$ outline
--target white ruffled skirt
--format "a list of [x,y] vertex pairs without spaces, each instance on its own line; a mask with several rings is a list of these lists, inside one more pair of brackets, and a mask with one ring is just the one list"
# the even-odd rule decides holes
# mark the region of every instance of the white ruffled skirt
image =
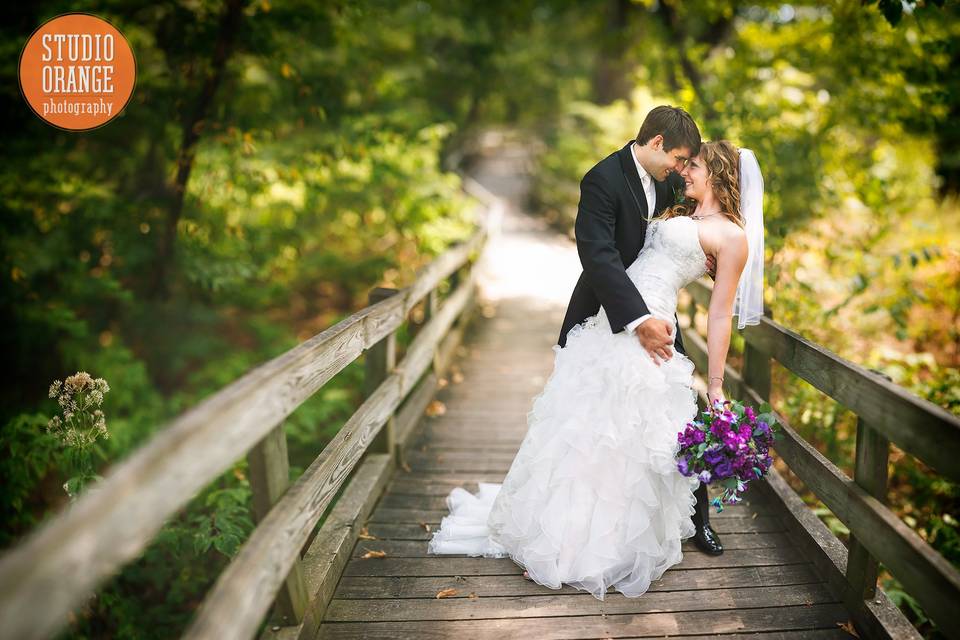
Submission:
[[610,585],[628,597],[639,597],[670,567],[682,561],[681,541],[694,535],[696,477],[685,477],[676,469],[677,435],[697,414],[696,396],[692,386],[693,362],[675,351],[671,359],[657,367],[631,333],[612,333],[603,309],[569,331],[565,348],[554,345],[554,369],[528,415],[528,430],[502,484],[480,483],[477,495],[456,487],[446,499],[450,511],[429,541],[428,553],[512,558],[539,584],[558,590],[563,583],[588,592],[601,601]]

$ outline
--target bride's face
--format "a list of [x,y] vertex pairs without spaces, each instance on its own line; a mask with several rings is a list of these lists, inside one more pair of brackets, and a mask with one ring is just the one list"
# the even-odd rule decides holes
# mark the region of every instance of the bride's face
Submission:
[[709,173],[701,156],[692,157],[687,165],[679,174],[685,179],[685,196],[699,202],[703,200],[710,188],[708,181]]

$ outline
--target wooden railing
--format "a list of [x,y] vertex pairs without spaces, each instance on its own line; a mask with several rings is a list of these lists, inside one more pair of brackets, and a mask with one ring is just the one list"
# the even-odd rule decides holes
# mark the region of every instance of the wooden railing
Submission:
[[[371,469],[352,476],[357,482],[381,483],[396,463],[399,446],[420,417],[456,347],[475,300],[476,272],[471,267],[486,243],[488,211],[477,210],[478,228],[468,240],[450,249],[419,272],[414,283],[402,290],[377,289],[371,294],[370,305],[287,352],[263,364],[184,413],[108,473],[103,480],[0,559],[0,639],[48,638],[64,626],[70,612],[88,598],[96,587],[141,553],[165,522],[206,486],[246,454],[257,526],[210,591],[185,635],[189,638],[253,638],[275,600],[275,620],[295,631],[291,637],[313,637],[331,592],[331,576],[338,577],[337,562],[344,563],[357,533],[348,514],[359,515],[357,505],[336,503],[327,520],[340,526],[325,528],[332,540],[313,540],[311,546],[326,550],[301,556],[317,524],[363,456]],[[283,420],[333,377],[365,352],[367,399],[291,487]],[[414,307],[425,300],[426,317],[399,364],[395,362],[395,335]],[[437,288],[450,278],[450,292],[441,305]],[[480,187],[466,179],[475,193]]]
[[[872,605],[880,604],[876,589],[878,562],[882,563],[917,601],[946,637],[960,638],[960,620],[953,614],[960,599],[960,572],[886,506],[889,447],[891,441],[953,482],[960,480],[960,419],[941,408],[917,397],[882,376],[843,359],[764,316],[760,324],[742,330],[745,346],[741,372],[726,364],[725,387],[729,396],[756,404],[769,399],[771,386],[771,358],[858,416],[854,478],[848,477],[778,416],[784,426],[774,449],[787,466],[848,528],[851,535],[845,566],[835,585],[861,628],[877,631],[870,638],[886,635]],[[707,348],[694,323],[697,307],[709,308],[710,286],[699,280],[686,288],[693,300],[687,310],[691,327],[682,331],[687,354],[703,372],[707,370]]]

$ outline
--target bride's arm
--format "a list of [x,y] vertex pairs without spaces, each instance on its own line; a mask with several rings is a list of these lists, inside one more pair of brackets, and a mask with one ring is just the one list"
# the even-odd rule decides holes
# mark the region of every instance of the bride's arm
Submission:
[[716,276],[708,312],[707,344],[708,350],[708,396],[711,403],[716,399],[723,399],[722,384],[725,364],[730,342],[733,305],[740,276],[748,256],[748,247],[745,234],[737,228],[737,231],[729,234],[718,243]]

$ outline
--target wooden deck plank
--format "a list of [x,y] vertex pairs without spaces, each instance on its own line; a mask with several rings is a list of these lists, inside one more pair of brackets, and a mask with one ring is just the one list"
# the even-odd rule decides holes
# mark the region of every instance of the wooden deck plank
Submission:
[[[520,573],[520,567],[510,558],[488,558],[453,555],[432,555],[425,558],[389,558],[352,559],[345,568],[344,575],[393,576],[495,575]],[[760,548],[756,549],[726,550],[720,556],[711,556],[697,550],[685,551],[678,568],[711,568],[779,565],[803,563],[807,560],[793,547],[779,549]],[[359,541],[364,544],[371,541]]]
[[[413,523],[418,523],[422,521],[431,522],[439,522],[449,511],[445,508],[432,509],[420,508],[394,508],[378,505],[371,516],[370,521],[374,522]],[[758,517],[762,514],[764,507],[738,504],[726,506],[722,513],[710,513],[711,524],[716,519],[727,517],[752,517],[755,513]],[[489,469],[478,469],[479,473],[491,474],[496,472]],[[443,471],[458,471],[454,467]]]
[[[355,546],[353,557],[359,557],[368,550],[373,549],[386,552],[388,557],[397,558],[438,557],[427,553],[427,545],[420,541],[380,539],[376,540],[363,540]],[[728,550],[738,550],[760,548],[779,548],[791,546],[791,542],[786,533],[737,533],[723,536],[724,548]],[[682,550],[694,552],[696,548],[689,539],[682,543]],[[458,557],[469,557],[463,554]]]
[[835,599],[823,583],[802,585],[754,587],[697,591],[672,591],[648,592],[639,597],[629,598],[619,593],[607,593],[603,602],[586,593],[577,595],[479,596],[454,599],[339,599],[332,602],[324,620],[330,622],[485,619],[581,616],[587,615],[697,611],[708,610],[713,611],[836,603]]
[[501,640],[514,637],[535,638],[539,640],[592,638],[663,637],[678,635],[833,629],[840,623],[847,621],[847,615],[842,606],[835,604],[808,605],[717,611],[697,611],[577,616],[557,618],[514,618],[447,621],[443,620],[379,622],[324,623],[323,638],[331,640],[364,639],[369,640],[381,638],[393,640],[435,638],[469,638],[473,640]]
[[[786,530],[779,518],[773,516],[743,517],[732,517],[720,515],[711,517],[711,526],[720,535],[736,533],[767,532],[780,532]],[[371,522],[367,524],[368,532],[379,538],[398,540],[430,540],[431,532],[439,528],[439,521],[425,521],[429,531],[419,523],[387,523]]]
[[[443,589],[454,588],[458,590],[456,597],[467,597],[471,592],[481,596],[508,596],[541,595],[548,593],[543,586],[524,579],[518,574],[503,576],[405,577],[360,576],[346,576],[340,582],[334,597],[347,599],[368,598],[433,598]],[[650,592],[715,589],[819,583],[820,579],[810,563],[790,565],[752,567],[689,569],[670,568],[661,579],[652,583]],[[585,593],[571,586],[565,585],[554,593],[564,595],[579,595]]]

